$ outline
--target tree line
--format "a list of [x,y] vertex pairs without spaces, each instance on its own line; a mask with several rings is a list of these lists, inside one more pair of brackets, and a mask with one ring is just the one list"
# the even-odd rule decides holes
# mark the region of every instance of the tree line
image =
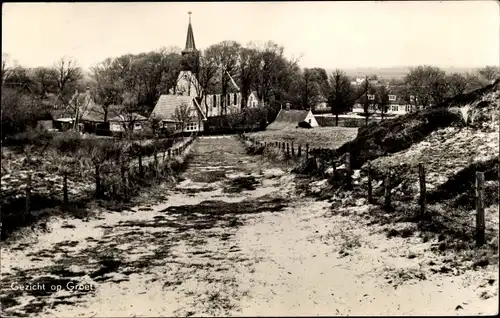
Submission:
[[[353,85],[346,73],[338,68],[330,74],[323,68],[302,68],[298,65],[300,58],[287,58],[284,53],[284,47],[271,41],[262,44],[250,43],[243,45],[235,41],[222,41],[199,52],[199,62],[195,67],[199,96],[203,98],[205,94],[221,93],[224,97],[231,89],[231,80],[235,81],[242,95],[242,108],[252,90],[256,92],[260,100],[272,110],[276,111],[287,102],[295,109],[310,109],[324,101],[332,114],[338,115],[351,109],[356,101],[360,101],[368,116],[370,106],[375,104],[382,113],[386,112],[389,103],[388,96],[395,87],[407,102],[415,101],[424,107],[441,103],[445,98],[477,88],[500,76],[498,67],[489,66],[467,74],[455,73],[449,74],[437,67],[425,65],[412,68],[402,80],[391,80],[389,87],[373,83],[368,75],[360,85]],[[39,102],[53,93],[61,107],[67,106],[74,92],[89,87],[97,104],[102,108],[106,120],[110,105],[116,105],[148,115],[156,103],[160,95],[168,93],[175,85],[183,60],[180,49],[171,47],[138,54],[127,54],[117,57],[105,59],[85,72],[76,61],[68,58],[61,58],[51,67],[25,68],[12,62],[9,56],[2,55],[2,86],[28,87]],[[228,102],[222,99],[222,107],[227,106]],[[2,108],[4,108],[4,98],[2,89]],[[40,104],[34,101],[30,107]],[[17,102],[7,97],[6,101]]]

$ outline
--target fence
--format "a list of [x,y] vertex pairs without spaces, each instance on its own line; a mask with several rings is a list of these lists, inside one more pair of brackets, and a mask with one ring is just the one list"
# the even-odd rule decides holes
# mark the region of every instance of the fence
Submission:
[[[325,172],[325,161],[320,158],[333,158],[335,150],[316,148],[310,149],[307,143],[304,148],[300,144],[296,147],[293,143],[277,142],[266,142],[258,141],[256,138],[241,134],[240,138],[253,144],[265,148],[276,148],[290,156],[297,159],[303,158],[306,160],[312,159],[315,163],[319,158],[321,163],[320,175]],[[476,244],[481,247],[485,242],[485,216],[484,199],[485,177],[483,172],[477,171],[475,177],[476,205],[476,218],[474,227]],[[421,220],[425,218],[427,213],[427,203],[426,172],[423,164],[419,164],[418,169],[419,188],[418,201],[419,208],[417,212],[416,219]],[[390,171],[383,179],[383,205],[385,209],[392,210],[392,205],[393,176]],[[348,177],[347,182],[352,185],[352,180],[351,157],[349,151],[342,156],[340,160],[328,159],[335,172],[337,164],[344,164],[345,170]],[[374,204],[373,191],[373,170],[369,161],[366,168],[367,175],[367,201]],[[440,213],[438,214],[449,221],[457,223],[455,220],[452,220],[447,216]]]
[[[104,190],[108,189],[110,194],[117,195],[118,187],[122,187],[124,198],[128,199],[130,194],[129,192],[131,179],[137,177],[144,177],[147,172],[151,173],[153,178],[158,176],[158,168],[161,163],[182,155],[184,154],[186,150],[197,137],[188,137],[185,141],[175,144],[170,148],[160,152],[156,152],[151,156],[143,158],[140,153],[138,156],[126,156],[119,158],[115,158],[106,164],[95,164],[93,174],[95,185],[92,196],[96,198],[102,197]],[[32,203],[33,193],[33,172],[27,174],[26,185],[24,190],[25,202],[24,213],[20,216],[23,220],[33,209]],[[66,168],[66,171],[58,173],[61,178],[62,186],[62,198],[63,206],[67,206],[72,198],[69,196],[71,188],[69,185],[69,172]],[[53,188],[57,184],[51,184]]]

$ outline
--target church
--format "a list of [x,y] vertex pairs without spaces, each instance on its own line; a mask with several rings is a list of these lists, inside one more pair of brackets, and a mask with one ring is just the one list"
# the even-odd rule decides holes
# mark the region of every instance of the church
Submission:
[[[189,20],[186,43],[182,55],[182,60],[181,69],[176,82],[176,86],[169,90],[168,94],[161,95],[150,116],[161,120],[161,127],[179,130],[182,126],[179,120],[180,114],[189,112],[188,118],[190,122],[185,125],[184,132],[189,132],[204,131],[204,124],[208,118],[227,115],[237,113],[241,111],[242,100],[242,95],[238,86],[229,74],[231,84],[233,93],[229,93],[225,95],[219,94],[214,94],[204,95],[196,77],[199,69],[199,64],[200,52],[196,49],[193,30],[191,22],[191,12],[189,12]],[[256,92],[251,92],[245,104],[249,108],[259,107],[260,102],[257,96]],[[183,105],[187,105],[188,109],[182,108]]]

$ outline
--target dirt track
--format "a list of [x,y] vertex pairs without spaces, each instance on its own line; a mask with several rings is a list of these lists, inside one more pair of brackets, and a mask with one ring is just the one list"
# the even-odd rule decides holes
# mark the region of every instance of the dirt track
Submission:
[[[159,316],[322,315],[416,315],[493,314],[498,311],[498,263],[476,271],[463,270],[453,262],[453,255],[437,255],[429,249],[438,241],[432,239],[424,244],[417,236],[388,238],[380,225],[368,225],[367,206],[353,207],[341,214],[331,212],[328,203],[304,197],[295,192],[295,177],[280,169],[272,168],[256,156],[248,156],[239,142],[234,138],[202,139],[195,143],[191,162],[182,182],[168,194],[164,202],[139,207],[123,212],[103,212],[98,219],[82,220],[54,220],[49,223],[49,232],[25,238],[2,248],[2,309],[7,315],[72,317],[79,316]],[[46,289],[35,291],[16,290],[20,284],[33,286],[37,282]],[[68,284],[86,286],[90,291],[67,290]],[[61,286],[61,290],[51,291],[51,287]]]

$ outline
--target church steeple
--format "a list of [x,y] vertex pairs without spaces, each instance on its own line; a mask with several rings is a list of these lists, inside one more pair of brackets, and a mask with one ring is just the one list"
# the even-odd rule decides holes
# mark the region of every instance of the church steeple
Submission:
[[196,49],[193,31],[191,23],[191,17],[192,11],[188,12],[189,16],[189,22],[187,36],[185,48],[183,52],[189,52],[196,51]]
[[197,49],[196,49],[193,31],[191,23],[191,17],[192,11],[188,12],[189,16],[189,22],[187,35],[185,48],[182,52],[183,59],[182,64],[182,71],[190,71],[195,74],[197,74],[199,69],[199,53]]

